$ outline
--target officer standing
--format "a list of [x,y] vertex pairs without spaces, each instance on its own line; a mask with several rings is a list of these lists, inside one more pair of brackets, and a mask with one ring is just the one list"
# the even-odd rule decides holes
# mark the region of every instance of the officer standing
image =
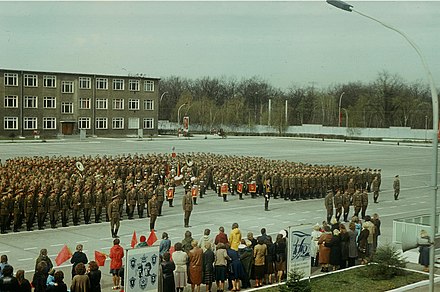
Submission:
[[327,213],[327,223],[329,223],[333,215],[333,210],[334,206],[333,201],[333,192],[332,190],[328,190],[325,199],[324,204],[325,202],[325,206]]
[[48,199],[49,203],[48,202],[49,208],[49,216],[50,220],[51,228],[56,228],[57,223],[58,219],[59,206],[58,201],[57,195],[56,193],[52,191]]
[[269,211],[269,207],[268,209],[271,193],[272,195],[272,187],[270,178],[269,177],[265,180],[264,189],[264,193],[265,207],[265,211]]
[[119,204],[119,200],[118,195],[116,195],[112,197],[112,201],[109,205],[108,210],[110,220],[112,237],[114,238],[118,238],[118,235],[117,235],[120,224],[120,217]]
[[193,209],[193,202],[191,194],[191,189],[187,189],[185,190],[185,194],[183,197],[182,202],[182,206],[184,213],[184,227],[190,227],[189,225],[189,221],[191,213]]
[[60,198],[61,214],[62,223],[62,227],[66,227],[68,226],[67,222],[68,222],[69,213],[70,205],[70,200],[67,191],[64,191]]
[[150,217],[150,231],[153,231],[155,226],[155,222],[157,218],[158,214],[158,202],[156,193],[154,193],[152,197],[148,202],[148,210]]
[[361,211],[362,219],[365,219],[366,214],[366,210],[368,206],[368,194],[366,190],[365,189],[362,193],[362,204]]
[[339,223],[340,219],[340,218],[342,214],[343,200],[342,196],[340,191],[338,190],[335,195],[334,197],[335,215],[336,218]]
[[362,205],[362,196],[359,190],[356,190],[353,196],[354,214],[354,216],[359,217],[359,212],[361,211]]
[[379,184],[380,186],[378,176],[375,176],[375,177],[372,183],[372,187],[373,193],[374,203],[378,203],[378,200],[377,202],[379,195]]
[[396,175],[393,183],[394,195],[394,199],[397,200],[398,200],[398,199],[400,192],[400,182],[399,175]]
[[348,222],[348,217],[350,206],[350,196],[348,192],[349,191],[345,191],[343,195],[342,194],[342,198],[343,212],[344,222]]

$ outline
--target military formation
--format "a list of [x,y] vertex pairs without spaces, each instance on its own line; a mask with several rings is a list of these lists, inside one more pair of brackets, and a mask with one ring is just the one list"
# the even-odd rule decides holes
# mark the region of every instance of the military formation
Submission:
[[[146,216],[150,217],[150,228],[154,229],[156,218],[162,215],[163,203],[167,201],[169,207],[173,207],[176,189],[180,185],[184,187],[185,193],[192,201],[184,198],[184,226],[189,226],[189,218],[193,205],[197,205],[197,198],[206,195],[206,191],[211,189],[226,202],[229,195],[238,195],[240,199],[265,197],[265,209],[268,210],[268,201],[270,197],[293,201],[325,197],[328,190],[334,192],[346,190],[350,197],[350,202],[355,204],[355,193],[359,190],[373,191],[377,200],[380,184],[380,170],[362,169],[352,166],[316,165],[254,157],[223,155],[207,153],[174,154],[144,154],[109,156],[88,156],[20,157],[7,160],[0,168],[0,206],[1,232],[40,229],[48,227],[55,228],[62,226],[96,223],[104,221],[110,222],[113,237],[117,237],[119,222],[122,218],[133,219],[135,215],[141,218]],[[344,208],[340,209],[341,201],[338,196],[335,202],[337,213],[346,216]],[[343,199],[345,192],[340,194]]]

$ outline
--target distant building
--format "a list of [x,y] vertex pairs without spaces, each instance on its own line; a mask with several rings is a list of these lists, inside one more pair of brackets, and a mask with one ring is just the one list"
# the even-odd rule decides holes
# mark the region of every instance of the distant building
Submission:
[[117,76],[97,74],[54,72],[46,72],[0,69],[0,96],[3,100],[0,104],[0,136],[25,136],[39,135],[43,137],[56,136],[60,134],[67,135],[79,134],[81,129],[85,130],[87,135],[112,136],[138,135],[138,131],[142,130],[142,135],[152,135],[157,134],[159,78],[151,78],[135,76]]

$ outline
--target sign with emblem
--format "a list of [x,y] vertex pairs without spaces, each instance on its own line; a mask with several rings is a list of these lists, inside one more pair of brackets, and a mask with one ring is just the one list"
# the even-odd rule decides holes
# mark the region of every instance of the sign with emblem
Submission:
[[288,252],[287,267],[289,272],[294,270],[299,271],[303,273],[303,278],[309,278],[311,273],[311,261],[310,257],[311,237],[311,233],[306,229],[301,226],[289,226],[288,241],[289,241],[288,248]]
[[134,292],[145,291],[157,291],[159,278],[159,267],[160,263],[159,254],[159,247],[157,244],[156,246],[144,247],[132,249],[126,249],[124,277],[124,291],[130,291]]
[[237,186],[237,192],[241,194],[243,191],[243,182],[240,181]]
[[223,183],[221,186],[221,194],[227,194],[228,192],[228,185],[227,183]]
[[193,197],[197,197],[199,193],[199,190],[198,186],[192,186],[191,191],[192,198]]
[[253,181],[249,184],[248,185],[248,189],[250,193],[255,193],[256,191],[256,183],[257,182]]

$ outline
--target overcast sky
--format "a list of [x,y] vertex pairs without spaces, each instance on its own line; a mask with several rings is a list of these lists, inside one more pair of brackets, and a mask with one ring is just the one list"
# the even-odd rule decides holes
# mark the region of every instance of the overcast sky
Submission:
[[[146,1],[128,2],[0,2],[0,68],[51,71],[114,74],[123,75],[141,73],[151,77],[179,76],[193,78],[208,76],[246,78],[257,76],[282,89],[292,86],[313,86],[324,87],[333,84],[360,80],[366,82],[374,80],[379,72],[384,70],[401,75],[407,81],[426,81],[426,75],[415,52],[401,36],[360,15],[339,10],[323,1],[256,2],[215,2],[209,1],[187,2],[150,2]],[[425,56],[434,76],[436,86],[440,88],[440,1],[360,1],[348,1],[359,11],[375,17],[403,31],[418,45]]]

